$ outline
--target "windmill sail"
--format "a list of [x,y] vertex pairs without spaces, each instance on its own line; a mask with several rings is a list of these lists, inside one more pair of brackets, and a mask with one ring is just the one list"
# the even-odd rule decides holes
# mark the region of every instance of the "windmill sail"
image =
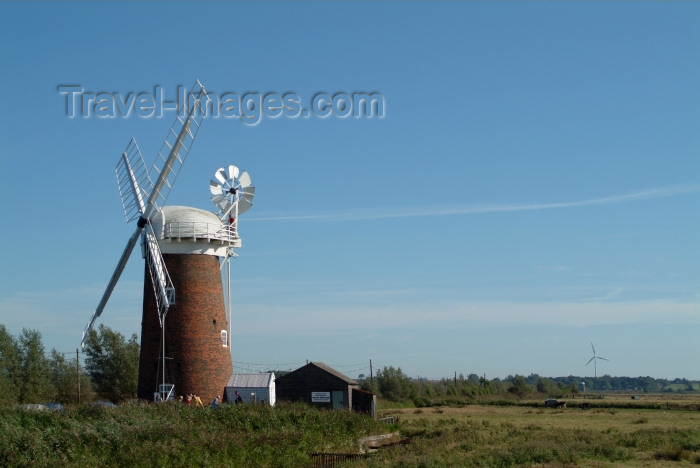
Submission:
[[202,98],[206,96],[206,92],[198,79],[189,94],[194,100],[185,119],[178,115],[157,155],[152,167],[154,174],[159,174],[158,180],[154,186],[149,198],[145,213],[148,217],[153,206],[163,206],[188,155],[203,120],[205,113],[201,103]]
[[[117,179],[127,222],[138,218],[137,227],[127,243],[100,302],[91,317],[83,332],[81,346],[84,350],[86,339],[96,320],[102,313],[123,271],[137,241],[148,221],[153,208],[158,208],[166,199],[190,150],[204,117],[201,101],[207,94],[198,79],[189,94],[194,100],[185,119],[178,115],[165,140],[157,156],[152,169],[158,176],[156,183],[152,185],[144,166],[140,151],[133,138],[124,151],[116,168]],[[167,309],[174,300],[174,291],[153,232],[150,228],[150,234],[146,235],[146,251],[147,261],[154,285],[156,297],[159,302],[159,319],[162,325]]]
[[120,158],[115,170],[119,190],[123,209],[128,223],[140,217],[145,211],[145,201],[148,195],[152,190],[153,184],[150,178],[139,148],[133,137]]
[[175,303],[175,290],[171,279],[166,268],[162,254],[152,227],[149,222],[145,228],[143,234],[143,241],[145,245],[145,256],[154,290],[155,297],[159,315],[159,321],[162,328],[162,326],[169,307]]

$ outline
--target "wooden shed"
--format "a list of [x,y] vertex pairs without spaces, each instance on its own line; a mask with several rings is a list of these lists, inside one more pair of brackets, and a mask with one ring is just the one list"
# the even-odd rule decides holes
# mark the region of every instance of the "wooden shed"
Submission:
[[311,362],[302,367],[278,378],[276,382],[277,398],[281,400],[292,401],[304,401],[314,406],[337,409],[354,409],[353,400],[353,389],[359,389],[359,384],[354,380],[320,362]]
[[244,374],[233,374],[226,386],[225,390],[227,402],[231,403],[235,402],[235,393],[237,390],[245,403],[265,403],[274,406],[276,399],[276,382],[274,373],[268,373]]

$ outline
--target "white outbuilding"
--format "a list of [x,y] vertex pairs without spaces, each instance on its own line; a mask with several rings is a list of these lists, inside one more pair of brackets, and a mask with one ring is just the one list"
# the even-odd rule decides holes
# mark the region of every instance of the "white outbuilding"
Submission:
[[237,390],[244,403],[262,403],[274,406],[276,401],[275,380],[275,374],[271,372],[269,373],[243,374],[233,374],[225,388],[226,397],[226,401],[230,403],[235,403],[235,393]]

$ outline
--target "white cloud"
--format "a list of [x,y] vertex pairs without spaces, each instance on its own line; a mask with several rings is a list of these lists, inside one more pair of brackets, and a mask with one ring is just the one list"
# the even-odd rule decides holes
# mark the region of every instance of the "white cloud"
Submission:
[[700,192],[700,186],[694,185],[687,185],[637,191],[625,194],[574,201],[562,202],[534,203],[517,203],[497,205],[451,205],[416,207],[407,208],[399,207],[378,209],[370,208],[359,210],[349,210],[345,212],[335,213],[305,214],[259,217],[250,217],[246,221],[350,221],[412,217],[443,216],[505,212],[514,212],[559,209],[626,203],[658,198],[662,198]]
[[391,329],[421,328],[428,325],[439,327],[493,327],[523,325],[564,326],[577,327],[607,325],[620,325],[645,322],[662,323],[669,325],[700,325],[700,303],[688,302],[656,301],[616,302],[480,302],[408,303],[387,305],[303,304],[290,305],[274,304],[239,304],[239,316],[233,313],[237,329],[246,333],[265,334],[282,332],[306,335],[329,334],[371,329],[376,332]]
[[[693,296],[683,300],[620,300],[621,288],[612,287],[597,294],[557,294],[556,300],[469,300],[462,295],[436,290],[428,293],[429,285],[418,292],[409,285],[386,284],[384,288],[367,283],[348,284],[340,281],[292,281],[271,278],[251,278],[237,281],[234,286],[233,319],[234,333],[267,338],[286,336],[300,338],[312,336],[320,337],[349,336],[369,342],[401,329],[405,336],[418,337],[427,329],[440,330],[494,328],[524,325],[578,327],[655,323],[674,326],[700,326],[700,298]],[[92,286],[56,291],[18,292],[0,299],[0,321],[16,336],[23,327],[39,329],[42,333],[47,350],[55,347],[61,351],[69,351],[79,346],[80,336],[102,292],[101,287]],[[140,282],[130,281],[120,285],[97,324],[103,323],[127,336],[140,332],[141,308],[143,286]],[[585,301],[580,297],[599,297]]]

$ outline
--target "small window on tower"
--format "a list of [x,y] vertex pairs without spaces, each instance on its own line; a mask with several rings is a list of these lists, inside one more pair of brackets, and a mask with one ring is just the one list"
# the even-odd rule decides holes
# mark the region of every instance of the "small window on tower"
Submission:
[[227,332],[226,330],[222,330],[221,333],[221,338],[223,348],[228,346],[227,337]]

